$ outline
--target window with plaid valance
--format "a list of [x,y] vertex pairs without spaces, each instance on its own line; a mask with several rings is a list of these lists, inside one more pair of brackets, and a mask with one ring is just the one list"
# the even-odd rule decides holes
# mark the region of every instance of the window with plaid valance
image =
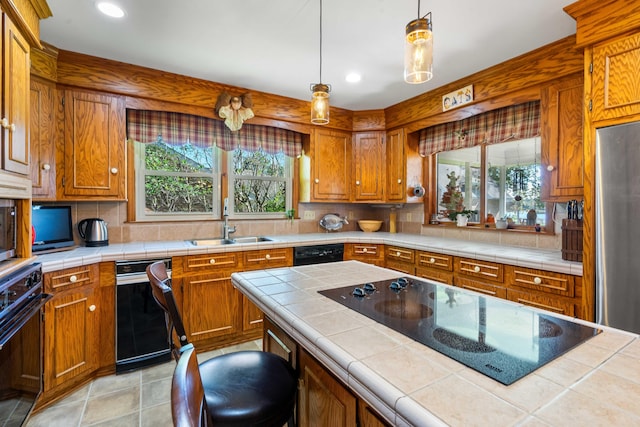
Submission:
[[530,138],[540,136],[540,101],[533,101],[491,111],[473,116],[456,122],[451,122],[426,128],[420,131],[419,142],[419,151],[422,157],[440,152],[470,147],[482,144],[493,144],[513,140]]
[[281,152],[290,157],[296,157],[300,155],[302,150],[302,134],[293,131],[262,125],[253,125],[245,123],[239,131],[232,132],[219,120],[187,114],[157,111],[127,109],[127,138],[143,143],[151,143],[159,141],[178,145],[188,143],[203,147],[216,146],[227,152],[239,148],[249,151],[257,151],[262,150],[270,154]]

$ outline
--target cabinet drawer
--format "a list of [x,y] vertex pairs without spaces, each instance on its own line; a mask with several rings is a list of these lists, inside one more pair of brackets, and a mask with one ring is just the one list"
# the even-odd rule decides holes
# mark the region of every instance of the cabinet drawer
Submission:
[[520,267],[510,267],[511,272],[510,277],[510,286],[516,286],[543,292],[546,292],[569,297],[574,297],[574,277],[570,275]]
[[379,258],[383,253],[379,245],[373,244],[352,244],[350,250],[350,255],[357,258],[355,259],[375,258]]
[[453,271],[453,257],[449,255],[445,255],[436,253],[421,251],[417,251],[417,266],[422,267],[436,268],[448,271]]
[[467,276],[474,277],[479,279],[492,281],[502,283],[504,278],[504,265],[485,261],[462,258],[456,258],[456,272]]
[[239,266],[239,254],[234,252],[235,253],[220,253],[188,256],[183,258],[184,271],[189,272],[195,272],[213,268],[233,268]]
[[401,261],[413,264],[415,259],[415,251],[411,249],[402,248],[393,246],[386,246],[385,256],[387,261]]
[[263,351],[276,354],[288,361],[295,370],[298,367],[297,358],[298,353],[297,348],[297,343],[286,333],[282,329],[276,325],[267,317],[264,318],[263,340]]
[[573,317],[575,317],[576,309],[576,305],[574,301],[559,297],[537,293],[528,292],[511,289],[507,289],[507,299],[518,303],[561,314]]
[[73,289],[92,284],[98,279],[99,273],[98,264],[91,265],[71,268],[44,274],[44,284],[45,292],[59,292],[69,289]]
[[278,249],[268,249],[243,252],[244,268],[246,270],[250,270],[267,268],[292,266],[292,256],[290,248],[280,248]]
[[456,277],[454,282],[455,286],[465,289],[481,293],[487,295],[496,297],[506,299],[507,292],[505,288],[503,287],[488,283],[479,282],[474,280],[469,279],[460,277]]
[[413,275],[415,274],[415,266],[412,264],[407,263],[403,262],[396,262],[388,260],[386,260],[385,263],[385,267],[389,269],[395,270],[406,274]]
[[421,267],[419,266],[415,268],[415,275],[419,277],[450,285],[453,284],[453,272],[443,270],[435,268]]

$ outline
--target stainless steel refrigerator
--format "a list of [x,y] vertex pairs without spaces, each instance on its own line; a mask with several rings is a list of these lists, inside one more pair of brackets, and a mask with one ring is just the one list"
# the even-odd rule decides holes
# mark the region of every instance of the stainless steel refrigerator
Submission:
[[597,129],[596,136],[596,281],[596,322],[640,334],[640,122],[636,122]]

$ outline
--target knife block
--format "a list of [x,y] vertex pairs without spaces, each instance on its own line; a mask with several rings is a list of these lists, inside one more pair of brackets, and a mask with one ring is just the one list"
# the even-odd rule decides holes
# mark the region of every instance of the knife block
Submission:
[[562,259],[564,260],[582,262],[583,246],[583,221],[574,219],[563,219],[562,226]]

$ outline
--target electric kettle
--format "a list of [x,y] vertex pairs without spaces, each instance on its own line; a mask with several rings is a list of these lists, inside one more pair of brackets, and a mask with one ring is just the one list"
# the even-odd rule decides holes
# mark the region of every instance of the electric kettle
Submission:
[[108,234],[107,223],[103,220],[99,218],[88,218],[81,220],[78,224],[78,230],[80,237],[84,239],[86,247],[91,247],[108,246]]

